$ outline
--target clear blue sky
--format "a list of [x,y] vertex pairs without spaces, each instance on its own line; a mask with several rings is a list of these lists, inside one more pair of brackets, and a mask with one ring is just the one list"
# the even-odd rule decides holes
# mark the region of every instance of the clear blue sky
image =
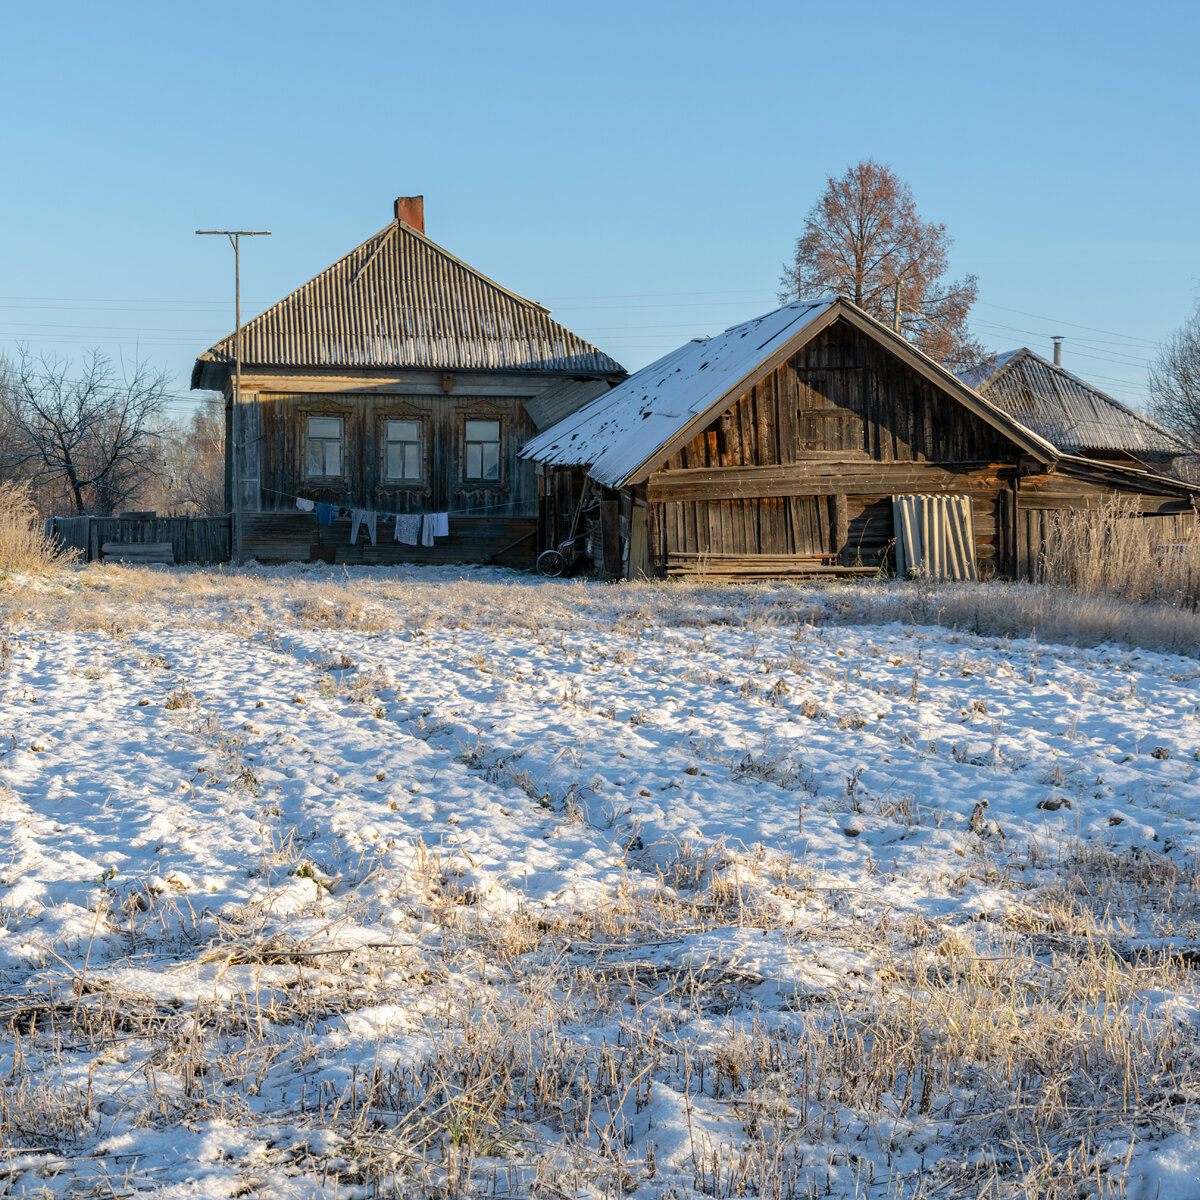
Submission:
[[222,240],[194,237],[196,227],[271,228],[243,252],[244,314],[257,313],[385,225],[395,195],[425,193],[427,230],[438,243],[512,289],[549,305],[561,321],[635,369],[677,344],[774,307],[780,268],[824,179],[866,156],[887,162],[910,183],[923,216],[945,222],[954,237],[953,269],[981,280],[973,328],[995,350],[1026,344],[1048,355],[1051,333],[1066,335],[1064,363],[1120,398],[1139,404],[1154,344],[1186,318],[1200,295],[1200,3],[747,3],[219,3],[3,3],[4,68],[0,76],[0,350],[142,352],[177,375],[184,411],[191,360],[232,327],[232,253]]

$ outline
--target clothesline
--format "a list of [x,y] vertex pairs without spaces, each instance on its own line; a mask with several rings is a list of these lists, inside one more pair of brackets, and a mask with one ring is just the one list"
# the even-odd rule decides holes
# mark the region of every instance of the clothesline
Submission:
[[[447,516],[473,515],[501,508],[512,508],[519,502],[509,501],[490,505],[454,510],[443,510]],[[278,489],[262,488],[263,491],[292,500],[308,500],[309,498]],[[388,519],[407,514],[396,511],[363,508],[362,511],[374,512],[377,517]],[[346,505],[331,505],[340,516],[349,516],[354,509]],[[313,501],[314,505],[321,502]]]

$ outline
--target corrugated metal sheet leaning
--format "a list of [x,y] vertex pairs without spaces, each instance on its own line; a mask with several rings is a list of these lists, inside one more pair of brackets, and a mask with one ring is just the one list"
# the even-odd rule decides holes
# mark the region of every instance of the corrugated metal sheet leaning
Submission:
[[937,580],[978,580],[972,498],[965,495],[930,495],[913,494],[892,496],[895,536],[896,574],[902,579],[912,571]]
[[1132,410],[1064,368],[1057,366],[1025,347],[998,356],[989,372],[964,373],[961,377],[987,399],[1054,444],[1061,452],[1115,451],[1159,457],[1174,457],[1188,450],[1177,437],[1159,425]]
[[[251,366],[329,368],[426,368],[443,370],[504,369],[612,374],[624,371],[614,360],[549,317],[549,310],[506,289],[458,259],[403,221],[395,221],[242,328],[242,362]],[[232,334],[200,356],[193,372],[192,387],[211,386],[212,364],[222,369],[234,359],[234,338]]]

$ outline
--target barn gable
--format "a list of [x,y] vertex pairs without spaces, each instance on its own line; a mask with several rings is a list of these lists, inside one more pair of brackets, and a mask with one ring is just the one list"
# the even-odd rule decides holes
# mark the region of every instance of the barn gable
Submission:
[[993,421],[966,409],[959,400],[843,319],[825,327],[660,465],[659,470],[761,466],[806,463],[826,458],[848,463],[992,462],[1012,457],[1013,437]]
[[[840,298],[790,303],[764,316],[729,329],[717,337],[692,341],[647,367],[530,442],[522,453],[548,466],[586,465],[593,480],[612,488],[642,482],[724,412],[836,322],[859,331],[864,349],[854,352],[862,361],[861,387],[878,387],[878,381],[868,384],[867,357],[878,366],[897,359],[914,378],[920,378],[945,400],[933,405],[947,411],[956,404],[999,432],[1017,450],[1045,463],[1058,457],[1054,448],[975,393],[959,379],[847,300]],[[865,390],[860,401],[865,413],[870,401]],[[828,368],[845,371],[852,364],[842,363]],[[865,343],[874,343],[878,349],[869,356]]]

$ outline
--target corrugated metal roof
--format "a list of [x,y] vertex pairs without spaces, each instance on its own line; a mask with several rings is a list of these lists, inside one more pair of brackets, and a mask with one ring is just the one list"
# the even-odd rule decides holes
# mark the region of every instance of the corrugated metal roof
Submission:
[[836,317],[843,317],[897,353],[909,356],[916,365],[973,410],[1044,462],[1056,458],[1055,449],[959,381],[956,377],[842,297],[794,302],[712,337],[689,341],[529,441],[522,449],[522,456],[553,466],[589,466],[589,476],[607,487],[620,487],[644,478],[649,464],[663,460],[666,450],[701,417],[723,401],[733,402],[766,361],[783,348],[797,349],[805,343],[804,330],[811,327],[812,336]]
[[[425,368],[441,370],[500,369],[608,374],[624,372],[616,361],[550,318],[549,310],[498,285],[398,219],[242,328],[242,365],[312,368]],[[233,364],[234,338],[232,334],[198,358],[191,385],[197,388],[206,363]]]
[[1025,347],[999,356],[985,378],[961,376],[985,397],[1066,453],[1117,451],[1133,455],[1174,456],[1186,452],[1186,448],[1173,434],[1112,398],[1065,369],[1058,367]]

